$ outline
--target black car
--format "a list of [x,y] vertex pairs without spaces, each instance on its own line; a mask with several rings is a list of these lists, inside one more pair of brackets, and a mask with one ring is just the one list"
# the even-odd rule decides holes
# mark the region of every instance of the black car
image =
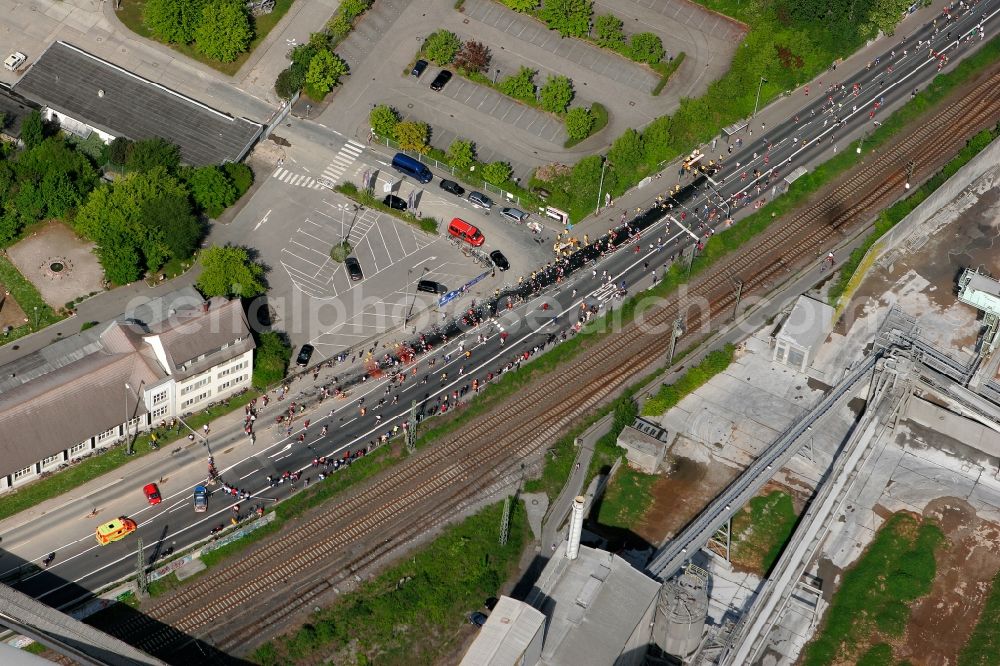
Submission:
[[296,360],[296,364],[300,367],[306,367],[308,364],[314,351],[314,347],[309,344],[304,344],[301,348]]
[[435,91],[440,91],[449,82],[453,75],[451,71],[447,70],[442,70],[434,79],[430,85],[430,88]]
[[448,289],[443,285],[435,281],[422,279],[417,282],[417,290],[423,292],[439,294],[444,294],[448,292]]
[[488,619],[488,616],[480,612],[473,612],[469,617],[469,622],[474,625],[478,627],[483,627]]
[[390,193],[383,198],[383,204],[393,209],[403,211],[407,210],[407,202],[403,199]]
[[420,59],[415,62],[413,69],[411,71],[411,76],[418,78],[423,74],[427,67],[428,63],[425,59]]
[[349,276],[352,281],[359,281],[363,279],[363,273],[360,265],[358,261],[355,257],[347,257],[344,262],[346,268]]
[[456,182],[446,179],[442,179],[439,183],[440,188],[456,196],[462,196],[465,192],[464,188]]
[[494,250],[489,255],[495,266],[502,272],[509,269],[510,265],[506,257],[498,250]]

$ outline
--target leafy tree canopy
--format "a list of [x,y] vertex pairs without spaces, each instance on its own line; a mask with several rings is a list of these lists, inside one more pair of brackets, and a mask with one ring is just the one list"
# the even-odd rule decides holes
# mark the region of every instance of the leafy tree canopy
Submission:
[[499,186],[507,182],[512,173],[512,169],[509,163],[500,161],[496,161],[484,165],[481,174],[484,180],[492,184]]
[[20,137],[26,148],[30,149],[41,144],[45,137],[45,130],[44,123],[38,110],[33,110],[26,116],[22,122],[21,132]]
[[348,64],[332,51],[324,49],[315,55],[310,63],[305,79],[306,84],[310,90],[315,92],[320,96],[324,95],[340,83],[340,78],[348,73]]
[[210,165],[201,167],[186,169],[182,174],[197,208],[209,218],[217,218],[224,210],[235,202],[237,198],[237,189],[221,168]]
[[266,389],[284,379],[292,353],[292,348],[285,337],[280,333],[272,331],[267,331],[259,334],[254,355],[253,385],[260,390]]
[[389,137],[391,138],[395,136],[395,129],[401,119],[399,114],[393,107],[386,105],[378,105],[371,110],[369,118],[371,130],[381,137]]
[[502,0],[503,3],[509,8],[515,11],[525,13],[533,11],[538,5],[538,0]]
[[157,38],[165,42],[185,44],[192,42],[195,38],[195,31],[202,18],[206,2],[202,0],[147,0],[143,10],[143,22]]
[[253,37],[253,30],[244,4],[238,0],[218,0],[203,7],[202,16],[195,31],[195,44],[197,49],[206,56],[224,62],[231,62],[248,49]]
[[521,67],[519,71],[515,74],[507,77],[501,81],[498,85],[499,90],[505,94],[520,100],[532,102],[536,101],[536,87],[534,81],[535,71],[527,67]]
[[218,296],[251,298],[262,294],[267,290],[264,278],[265,268],[252,260],[246,248],[231,246],[220,247],[216,246],[203,251],[200,258],[203,269],[197,283],[199,290],[207,297]]
[[595,19],[594,26],[594,32],[596,41],[603,47],[619,50],[625,45],[625,37],[623,31],[623,21],[611,14],[602,14]]
[[443,29],[430,34],[425,40],[423,46],[423,53],[428,59],[437,64],[442,66],[452,63],[462,44],[457,35],[449,31]]
[[582,140],[589,136],[594,125],[595,119],[593,115],[589,109],[585,107],[574,107],[568,111],[565,117],[565,125],[567,134],[571,139]]
[[550,29],[556,30],[564,37],[568,36],[585,37],[590,33],[590,24],[593,11],[593,3],[589,0],[545,0],[542,7],[541,16]]
[[488,69],[492,56],[488,47],[481,42],[471,40],[466,42],[458,53],[455,59],[455,66],[468,72],[483,72]]
[[133,142],[127,146],[125,163],[126,171],[147,172],[159,168],[165,169],[169,174],[176,172],[180,162],[180,150],[178,146],[160,137]]
[[430,149],[427,144],[429,136],[429,126],[425,123],[414,121],[402,121],[395,126],[395,137],[402,150],[414,150],[420,152],[426,152]]
[[475,147],[472,141],[461,139],[455,139],[448,148],[447,156],[450,162],[454,167],[464,170],[472,166],[476,159]]
[[665,53],[660,37],[652,33],[644,32],[632,36],[629,46],[630,56],[633,60],[649,64],[655,64],[661,61]]
[[545,83],[539,91],[539,100],[543,109],[547,111],[560,114],[565,112],[574,96],[572,81],[567,77],[559,75],[554,76],[550,75]]

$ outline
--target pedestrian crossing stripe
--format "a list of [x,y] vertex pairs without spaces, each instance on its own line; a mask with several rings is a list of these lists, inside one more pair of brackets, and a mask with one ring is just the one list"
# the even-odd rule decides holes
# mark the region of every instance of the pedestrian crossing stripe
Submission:
[[343,174],[356,160],[364,150],[365,146],[352,140],[348,140],[334,156],[331,162],[324,170],[322,176],[330,180],[336,182]]
[[273,177],[280,181],[293,186],[298,186],[313,189],[323,189],[323,186],[315,179],[309,176],[301,175],[279,167],[272,173]]

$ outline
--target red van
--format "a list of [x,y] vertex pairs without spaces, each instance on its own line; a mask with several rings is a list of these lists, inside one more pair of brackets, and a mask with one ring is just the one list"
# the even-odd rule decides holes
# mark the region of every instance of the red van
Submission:
[[449,225],[448,232],[451,236],[461,239],[475,247],[483,245],[485,238],[476,227],[459,218],[454,218]]

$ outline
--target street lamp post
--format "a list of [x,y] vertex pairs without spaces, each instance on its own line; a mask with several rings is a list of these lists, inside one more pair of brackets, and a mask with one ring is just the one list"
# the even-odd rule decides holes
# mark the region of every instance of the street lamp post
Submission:
[[[407,278],[406,293],[404,297],[404,304],[409,300],[409,306],[404,318],[404,331],[408,324],[408,320],[412,315],[412,310],[415,304],[416,296],[416,292],[411,302],[408,295],[408,290],[410,279],[409,279],[413,268],[409,268],[407,274]],[[425,275],[429,270],[425,265],[421,275]]]
[[494,73],[493,84],[496,85],[500,72],[500,68],[496,68]]
[[754,112],[752,117],[755,117],[758,110],[761,91],[763,83],[767,82],[767,78],[761,76],[756,97]]
[[859,144],[856,150],[857,153],[860,154],[862,153],[863,147],[864,142],[867,140],[869,132],[865,132],[865,133],[860,140]]
[[607,161],[606,156],[601,156],[602,164],[601,174],[599,186],[599,190],[595,212],[595,215],[599,214],[601,206],[601,199],[603,192],[603,183]]
[[[125,382],[124,386],[126,390],[125,395],[125,420],[126,454],[128,456],[133,455],[133,445],[134,441],[130,433],[129,424],[131,419],[129,417],[128,398],[132,388],[129,383]],[[136,412],[138,409],[139,391],[144,383],[143,379],[136,390]]]

